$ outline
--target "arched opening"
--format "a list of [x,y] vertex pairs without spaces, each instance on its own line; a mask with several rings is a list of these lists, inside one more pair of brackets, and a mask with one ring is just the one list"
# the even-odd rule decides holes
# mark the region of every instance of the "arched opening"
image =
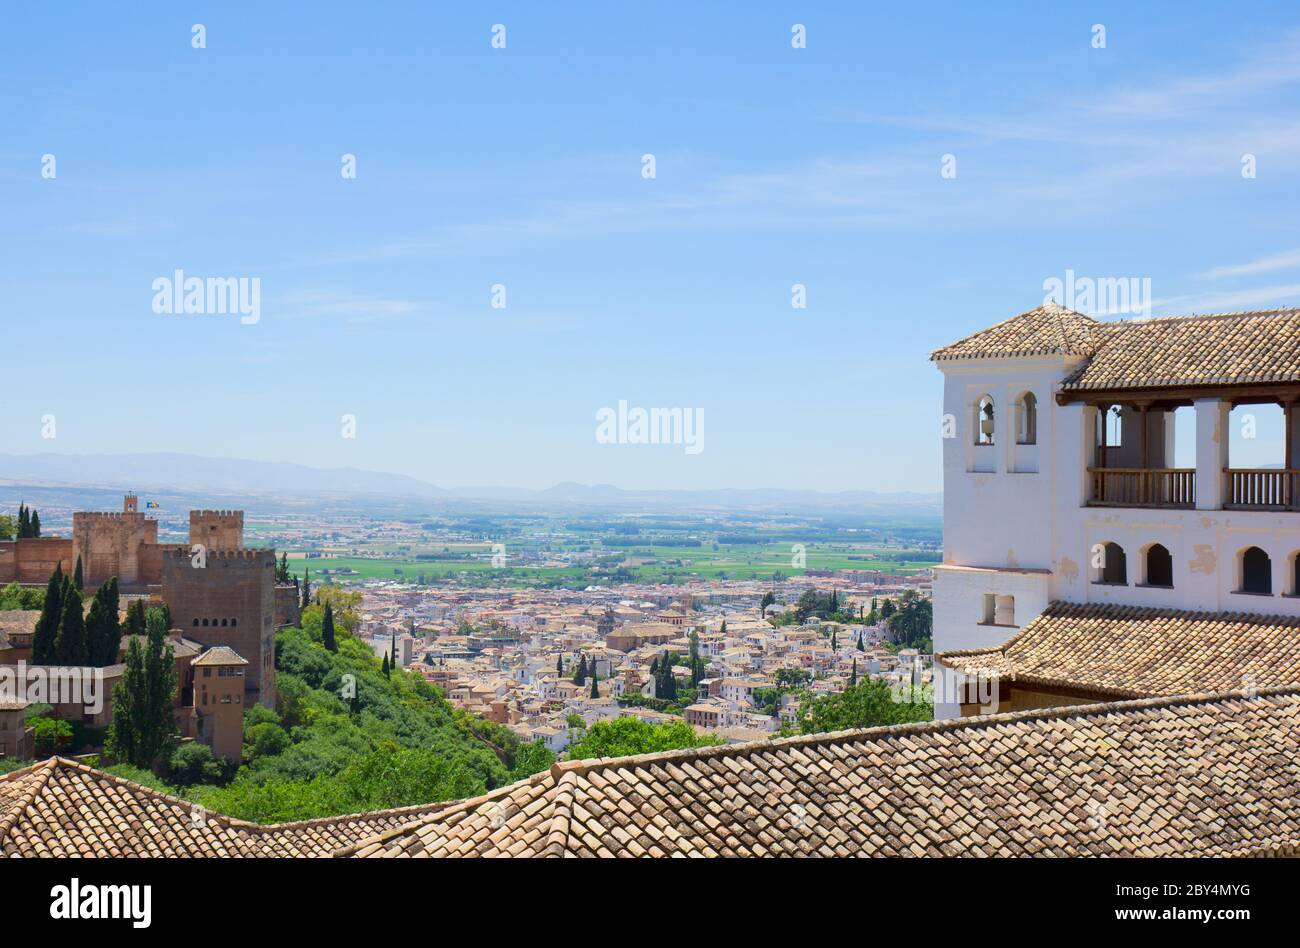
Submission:
[[1037,422],[1037,400],[1033,392],[1024,392],[1016,402],[1016,414],[1017,444],[1028,445],[1036,444]]
[[1122,547],[1114,542],[1107,542],[1102,549],[1102,561],[1100,567],[1099,582],[1106,584],[1127,585],[1127,574],[1126,555]]
[[1241,592],[1255,594],[1272,595],[1271,571],[1271,561],[1267,553],[1258,547],[1253,546],[1246,549],[1241,555]]
[[1171,554],[1162,544],[1156,543],[1150,546],[1146,553],[1146,585],[1173,588],[1173,571]]
[[1291,585],[1289,593],[1292,596],[1296,596],[1300,597],[1300,551],[1296,551],[1290,555],[1290,581]]
[[990,395],[985,394],[980,396],[976,403],[975,410],[975,423],[974,428],[976,445],[994,445],[995,421],[995,411],[993,399]]

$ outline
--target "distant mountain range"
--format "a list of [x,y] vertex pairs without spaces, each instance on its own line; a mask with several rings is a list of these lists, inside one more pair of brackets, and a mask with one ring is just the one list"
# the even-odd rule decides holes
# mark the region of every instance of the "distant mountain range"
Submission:
[[293,463],[207,457],[177,453],[108,454],[84,455],[46,453],[31,455],[0,454],[0,485],[47,487],[107,488],[196,492],[205,491],[244,495],[320,494],[419,499],[438,501],[471,500],[562,507],[794,510],[849,510],[935,514],[941,513],[941,495],[936,493],[852,491],[830,492],[770,488],[698,490],[626,490],[610,485],[586,485],[568,482],[546,489],[475,487],[443,488],[410,476],[351,468],[324,469]]

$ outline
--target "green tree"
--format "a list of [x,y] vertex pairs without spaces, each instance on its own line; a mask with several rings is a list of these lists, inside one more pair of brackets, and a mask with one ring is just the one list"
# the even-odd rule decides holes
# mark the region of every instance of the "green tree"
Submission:
[[42,716],[30,719],[28,723],[33,727],[33,737],[36,755],[43,757],[47,757],[57,752],[58,749],[65,747],[72,742],[74,730],[70,722]]
[[591,683],[590,698],[595,699],[599,698],[598,683],[598,675],[593,663],[593,669],[591,675]]
[[562,677],[563,675],[563,662],[562,655],[557,655],[556,668],[557,676]]
[[17,538],[20,539],[30,537],[30,515],[25,504],[20,503],[18,514],[18,529]]
[[82,559],[80,555],[76,559],[73,582],[78,591],[84,591],[84,583]]
[[30,522],[30,536],[38,539],[41,535],[41,525],[38,511],[32,510]]
[[63,604],[62,598],[65,581],[59,564],[48,582],[40,616],[36,625],[33,640],[32,664],[50,664],[54,661],[55,649],[55,640],[62,615]]
[[89,664],[95,667],[105,667],[116,663],[120,646],[121,628],[118,617],[119,603],[118,580],[114,577],[99,587],[94,596],[86,621],[87,652]]
[[332,652],[337,652],[337,646],[335,634],[333,608],[331,603],[326,602],[322,622],[321,632],[322,636],[322,643],[326,649]]
[[635,717],[625,717],[607,721],[600,721],[585,731],[581,739],[569,748],[568,757],[573,760],[603,757],[618,757],[721,744],[723,740],[712,735],[700,734],[684,722],[678,721],[662,725],[650,724]]
[[765,615],[768,607],[775,604],[776,600],[775,594],[770,591],[764,593],[760,601],[760,614]]
[[61,591],[62,603],[62,613],[54,644],[54,664],[66,666],[85,666],[89,664],[89,655],[82,595],[69,580],[65,581]]
[[288,566],[287,555],[287,551],[283,551],[279,560],[275,572],[275,581],[278,583],[287,583],[291,581]]
[[915,589],[907,589],[900,597],[897,608],[886,620],[886,627],[890,641],[905,647],[919,648],[924,651],[929,651],[932,634],[933,614],[931,600],[919,595]]
[[311,595],[310,570],[305,568],[301,590],[300,609],[306,609],[311,603]]
[[585,655],[582,655],[573,680],[576,685],[585,685],[588,674],[587,664]]
[[146,613],[144,599],[134,599],[128,607],[125,623],[124,634],[131,636],[143,635],[147,632]]
[[0,517],[0,541],[16,539],[17,522],[13,515],[2,514]]
[[390,678],[390,667],[387,653],[384,653],[382,661],[381,670],[385,678]]
[[110,724],[105,746],[108,753],[117,760],[140,767],[150,767],[157,758],[168,750],[175,736],[173,707],[176,685],[173,648],[166,640],[166,624],[161,610],[151,609],[146,611],[147,639],[132,638],[127,649],[123,674],[113,693],[113,718]]
[[850,687],[854,686],[858,683],[857,666],[856,656],[852,663],[852,668],[850,680]]
[[907,689],[901,701],[883,680],[869,678],[848,687],[842,693],[806,698],[800,707],[798,725],[801,733],[808,734],[933,720],[933,697]]

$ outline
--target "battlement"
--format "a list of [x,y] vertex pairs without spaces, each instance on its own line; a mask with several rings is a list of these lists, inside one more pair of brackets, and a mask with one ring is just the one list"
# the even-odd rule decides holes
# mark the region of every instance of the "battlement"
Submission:
[[226,510],[204,509],[202,510],[191,510],[189,514],[190,521],[194,522],[207,519],[219,518],[224,519],[228,518],[237,520],[242,523],[244,515],[244,511],[240,510]]
[[106,522],[120,522],[135,521],[143,519],[144,515],[136,511],[110,512],[92,511],[94,512],[73,512],[73,518],[74,524],[83,521]]
[[[268,564],[275,564],[275,551],[271,549],[254,549],[241,548],[237,549],[206,549],[206,557],[209,562],[214,560],[227,561],[264,561]],[[182,558],[189,559],[194,555],[192,547],[183,545],[167,549],[166,555],[175,558]]]

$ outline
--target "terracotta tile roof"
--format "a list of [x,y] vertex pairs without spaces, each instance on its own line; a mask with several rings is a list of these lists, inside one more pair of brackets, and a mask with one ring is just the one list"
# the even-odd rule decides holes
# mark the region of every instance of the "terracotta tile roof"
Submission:
[[1167,386],[1252,384],[1300,381],[1300,308],[1272,311],[1175,317],[1107,324],[1101,343],[1088,363],[1066,379],[1061,388],[1067,391],[1114,388],[1145,388]]
[[5,856],[163,856],[280,857],[326,856],[341,847],[427,815],[450,804],[443,803],[286,824],[260,825],[209,813],[196,823],[193,804],[64,758],[56,757],[0,777],[0,852]]
[[1300,684],[1300,619],[1246,614],[1194,612],[1108,605],[1092,605],[1055,602],[999,649],[939,653],[934,658],[948,667],[971,672],[996,673],[1004,680],[1023,685],[1072,687],[1115,698],[1135,698],[1232,690],[1248,686],[1243,676],[1252,675],[1255,687],[1277,687]]
[[194,660],[191,665],[218,665],[222,666],[237,665],[248,665],[248,661],[231,648],[224,646],[210,647]]
[[454,806],[340,851],[339,856],[384,857],[478,856],[1051,855],[1286,855],[1300,853],[1300,687],[1244,696],[1240,694],[1180,697],[1052,709],[616,759],[559,763],[547,773]]
[[1103,323],[1051,302],[935,351],[930,358],[937,361],[1059,354],[1083,356],[1088,360],[1062,382],[1062,391],[1258,384],[1300,382],[1300,309],[1168,317]]
[[1090,317],[1054,303],[1046,304],[1011,318],[933,352],[931,358],[936,361],[1046,355],[1089,355],[1093,352],[1103,325]]

